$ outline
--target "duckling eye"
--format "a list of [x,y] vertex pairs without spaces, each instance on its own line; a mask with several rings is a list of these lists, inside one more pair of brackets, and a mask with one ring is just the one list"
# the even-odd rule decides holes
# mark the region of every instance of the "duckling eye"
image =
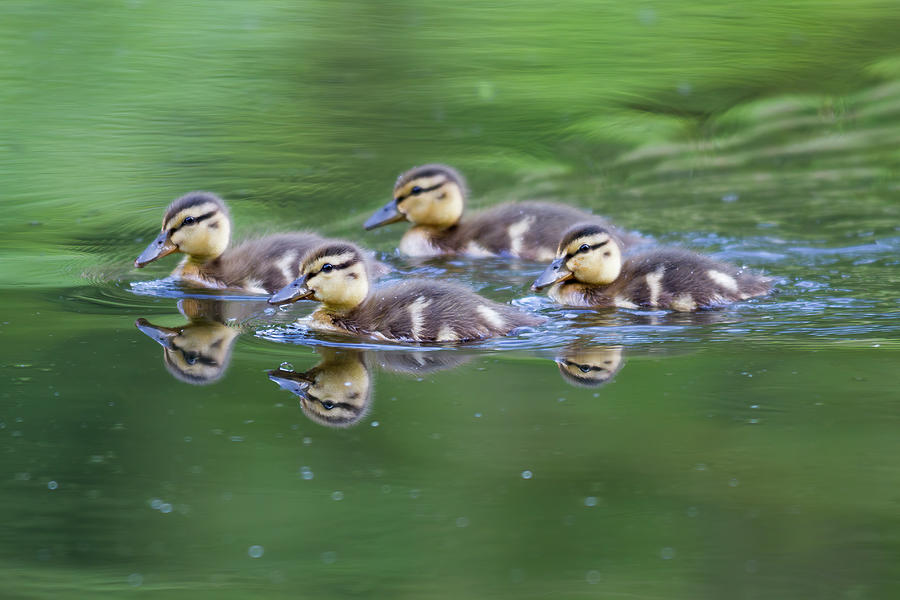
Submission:
[[419,186],[414,186],[410,192],[414,195],[418,195],[422,193],[424,189]]
[[579,252],[587,252],[590,250],[590,246],[587,244],[582,244],[579,248]]
[[580,371],[584,373],[586,373],[590,371],[591,369],[592,368],[588,365],[580,365],[579,368]]
[[327,400],[322,403],[322,406],[327,410],[331,410],[334,408],[335,404],[331,400]]
[[321,272],[327,273],[329,273],[334,269],[333,265],[329,264],[322,265]]
[[182,225],[187,226],[185,225],[190,225],[194,224],[195,220],[195,218],[191,216],[188,216],[183,220]]

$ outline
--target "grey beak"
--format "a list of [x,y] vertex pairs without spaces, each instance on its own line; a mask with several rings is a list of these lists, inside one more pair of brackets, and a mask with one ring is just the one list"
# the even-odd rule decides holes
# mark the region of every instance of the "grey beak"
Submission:
[[565,257],[561,257],[554,260],[535,280],[531,287],[531,291],[537,291],[558,282],[564,281],[573,277],[573,273],[564,266]]
[[170,240],[166,231],[162,231],[153,242],[152,241],[133,263],[135,267],[140,268],[162,257],[177,251],[178,247]]
[[179,331],[175,329],[152,325],[150,322],[143,318],[140,318],[135,321],[135,325],[139,330],[150,338],[158,343],[165,348],[169,349],[173,349],[171,340],[179,334]]
[[313,291],[306,286],[306,276],[304,275],[276,292],[268,299],[268,303],[273,304],[284,304],[294,302],[298,300],[313,296]]
[[404,220],[405,216],[397,208],[397,204],[395,200],[391,200],[387,204],[377,211],[364,223],[364,230],[370,230],[380,226]]
[[305,378],[305,374],[297,373],[290,371],[284,371],[279,369],[268,372],[269,379],[274,382],[281,388],[303,398],[307,398],[307,392],[311,385],[311,381]]

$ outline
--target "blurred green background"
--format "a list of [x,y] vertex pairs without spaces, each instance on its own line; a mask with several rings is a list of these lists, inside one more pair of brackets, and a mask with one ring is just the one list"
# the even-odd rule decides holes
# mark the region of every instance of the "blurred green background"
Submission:
[[[196,2],[7,0],[0,5],[0,451],[0,505],[6,518],[0,537],[0,597],[386,597],[895,598],[900,592],[900,461],[898,371],[900,328],[900,13],[896,2],[392,2],[238,1]],[[187,291],[131,283],[166,276],[174,260],[137,272],[130,263],[156,232],[166,203],[192,189],[214,190],[230,202],[238,236],[304,227],[357,240],[386,254],[399,272],[454,277],[498,300],[516,302],[553,319],[541,333],[461,350],[446,370],[398,369],[403,350],[364,355],[374,382],[371,408],[356,428],[328,429],[305,418],[295,399],[266,378],[285,359],[304,371],[322,360],[314,340],[293,338],[284,325],[309,308],[268,315],[258,302],[237,297],[240,328],[225,377],[207,386],[188,386],[164,370],[159,348],[132,326],[138,316],[172,327],[186,323],[175,304]],[[510,199],[540,198],[586,206],[662,242],[684,245],[773,274],[779,291],[769,298],[697,316],[559,310],[526,290],[541,265],[469,261],[411,262],[391,255],[403,226],[363,233],[362,221],[388,198],[396,175],[413,164],[447,161],[468,175],[474,208]],[[610,383],[596,388],[572,387],[552,359],[609,345],[620,348],[625,364]]]

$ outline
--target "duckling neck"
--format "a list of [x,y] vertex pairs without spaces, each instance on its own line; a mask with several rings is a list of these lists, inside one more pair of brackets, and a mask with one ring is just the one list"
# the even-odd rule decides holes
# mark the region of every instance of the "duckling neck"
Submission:
[[218,257],[206,260],[200,260],[196,257],[186,256],[173,272],[171,276],[205,287],[223,288],[227,286],[215,276],[219,265]]
[[447,227],[438,227],[426,225],[415,225],[406,232],[402,238],[399,246],[400,252],[408,256],[421,257],[436,256],[445,253],[449,242],[453,237],[458,228],[457,224]]

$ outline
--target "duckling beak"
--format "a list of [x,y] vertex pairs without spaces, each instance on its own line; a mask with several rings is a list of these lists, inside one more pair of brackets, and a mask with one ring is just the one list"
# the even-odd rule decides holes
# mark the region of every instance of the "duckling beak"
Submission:
[[141,268],[147,264],[167,255],[177,251],[178,247],[170,240],[166,231],[162,231],[156,239],[150,243],[134,262],[135,268]]
[[276,305],[290,303],[299,300],[312,297],[314,292],[307,287],[306,283],[307,277],[304,275],[276,292],[268,299],[268,303]]
[[312,380],[306,377],[305,373],[298,373],[291,371],[285,371],[280,369],[276,369],[268,372],[269,379],[277,384],[280,388],[288,391],[303,398],[307,398],[307,392],[312,384]]
[[380,226],[404,220],[406,216],[399,211],[395,200],[391,200],[387,204],[377,211],[364,223],[364,230],[370,230]]
[[165,348],[169,349],[173,349],[172,339],[178,335],[179,331],[176,329],[152,325],[150,322],[143,318],[140,318],[135,321],[135,325],[140,331]]
[[560,257],[553,261],[545,270],[534,282],[531,287],[531,291],[537,291],[556,283],[572,278],[575,275],[564,265],[565,257]]

